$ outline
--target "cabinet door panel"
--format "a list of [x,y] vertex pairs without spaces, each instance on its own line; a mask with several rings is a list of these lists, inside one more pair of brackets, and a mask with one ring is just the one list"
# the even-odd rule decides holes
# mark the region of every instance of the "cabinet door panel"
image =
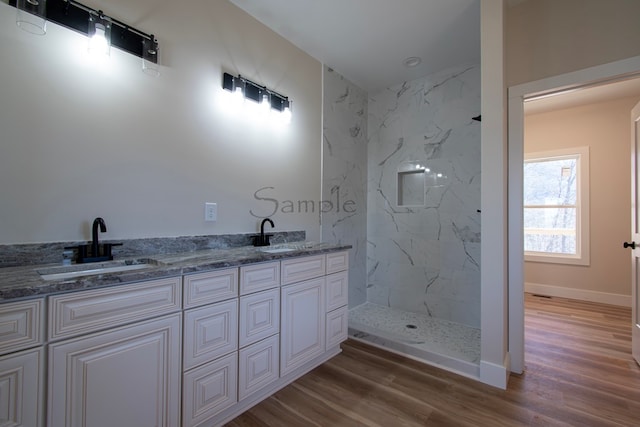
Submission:
[[239,400],[243,399],[279,378],[279,336],[275,335],[244,348],[239,351],[239,363],[238,388]]
[[166,317],[50,345],[49,350],[49,368],[48,425],[52,427],[178,427],[180,418],[180,313]]
[[344,271],[342,272],[333,274],[326,276],[326,311],[328,312],[348,304],[348,271]]
[[200,308],[186,311],[184,321],[184,370],[187,370],[218,357],[236,350],[238,346],[238,299],[210,305]]
[[192,370],[184,374],[183,419],[182,427],[188,427],[195,426],[219,413],[237,402],[237,353],[233,353]]
[[240,348],[267,337],[278,333],[280,326],[280,288],[270,290],[240,297],[239,342]]
[[324,290],[325,278],[323,277],[281,288],[281,375],[285,375],[310,360],[324,352],[325,342],[325,302]]
[[326,314],[326,348],[327,350],[334,346],[335,346],[346,340],[348,336],[348,309],[346,305],[331,312]]
[[9,355],[0,358],[0,425],[15,427],[38,427],[43,426],[44,372],[44,348],[35,349]]

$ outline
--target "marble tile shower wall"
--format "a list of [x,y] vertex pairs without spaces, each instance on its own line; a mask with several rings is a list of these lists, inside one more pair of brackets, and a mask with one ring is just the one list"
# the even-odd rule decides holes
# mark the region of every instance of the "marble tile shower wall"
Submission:
[[366,302],[366,256],[367,226],[366,222],[367,190],[367,93],[351,83],[333,70],[325,66],[323,73],[324,84],[323,131],[323,200],[330,201],[332,209],[325,209],[322,215],[322,241],[349,244],[353,246],[350,252],[349,306],[353,307]]
[[[476,64],[450,69],[371,94],[368,103],[368,195],[367,300],[373,303],[427,315],[476,327],[480,327],[480,212],[480,123],[471,119],[480,113],[480,68]],[[443,175],[437,186],[426,186],[423,199],[408,206],[398,204],[398,170],[418,164]]]

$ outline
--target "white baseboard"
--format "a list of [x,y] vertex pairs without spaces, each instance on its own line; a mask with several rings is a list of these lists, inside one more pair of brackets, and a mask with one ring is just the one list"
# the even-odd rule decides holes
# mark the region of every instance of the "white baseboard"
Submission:
[[503,365],[491,363],[480,360],[480,381],[484,383],[504,390],[506,389],[510,373],[510,355],[507,353],[504,360]]
[[625,295],[578,289],[542,284],[525,282],[525,292],[542,295],[559,297],[601,303],[619,306],[631,307],[631,295]]

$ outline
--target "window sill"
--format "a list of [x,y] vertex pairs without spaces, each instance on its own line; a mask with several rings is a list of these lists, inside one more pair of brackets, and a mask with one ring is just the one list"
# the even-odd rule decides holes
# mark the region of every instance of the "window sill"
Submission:
[[524,261],[527,262],[548,263],[555,264],[573,265],[584,266],[590,266],[590,261],[588,257],[582,257],[562,255],[552,255],[548,254],[540,255],[529,252],[525,252]]

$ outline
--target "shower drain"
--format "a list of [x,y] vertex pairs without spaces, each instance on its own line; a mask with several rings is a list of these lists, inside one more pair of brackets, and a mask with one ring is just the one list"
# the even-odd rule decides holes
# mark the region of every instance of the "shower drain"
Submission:
[[417,329],[417,326],[412,324],[408,324],[407,323],[406,328],[411,329]]

